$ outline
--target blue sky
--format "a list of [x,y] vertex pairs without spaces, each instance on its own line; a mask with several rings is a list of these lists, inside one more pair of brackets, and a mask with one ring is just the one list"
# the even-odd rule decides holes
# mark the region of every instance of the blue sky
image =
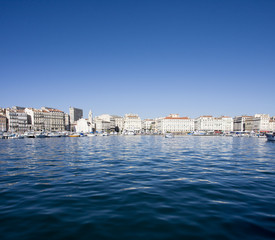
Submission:
[[35,1],[13,0],[0,0],[0,82],[1,86],[0,107],[10,107],[15,105],[31,107],[51,106],[67,112],[70,106],[82,108],[86,116],[91,108],[95,115],[106,113],[122,115],[126,113],[137,113],[143,118],[148,118],[164,116],[170,113],[178,113],[182,116],[196,117],[200,115],[210,114],[215,116],[226,115],[234,116],[242,114],[268,113],[275,116],[274,92],[275,86],[275,1],[271,0],[260,1],[250,0],[235,1],[205,0],[154,0],[119,0],[77,1],[45,0]]

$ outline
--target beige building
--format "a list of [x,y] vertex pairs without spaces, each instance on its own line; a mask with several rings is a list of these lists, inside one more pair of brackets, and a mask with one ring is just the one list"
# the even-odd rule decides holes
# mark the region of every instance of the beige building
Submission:
[[142,122],[142,126],[143,132],[148,133],[153,133],[155,130],[155,120],[153,119],[144,119]]
[[35,131],[43,131],[45,130],[44,119],[44,115],[43,110],[39,109],[30,108],[26,108],[25,111],[30,119],[30,120],[29,124],[31,124],[31,129]]
[[189,117],[180,117],[179,114],[170,114],[170,115],[164,118],[160,119],[158,125],[159,125],[159,129],[161,133],[171,132],[174,133],[184,133],[194,131],[194,119],[190,119]]
[[6,111],[6,115],[8,123],[8,131],[12,132],[16,132],[23,133],[29,130],[27,115],[24,110],[21,110],[25,108],[14,107],[12,108],[7,108]]
[[114,120],[115,128],[120,132],[122,132],[124,127],[124,118],[120,116],[114,115],[112,115],[112,116]]
[[123,131],[126,132],[134,132],[138,133],[141,132],[142,128],[142,122],[140,117],[136,114],[125,114],[124,119],[124,127]]
[[244,126],[245,126],[245,131],[247,131],[252,132],[250,131],[259,132],[263,132],[270,131],[270,118],[269,114],[255,114],[254,117],[250,118],[246,118]]
[[270,118],[269,125],[269,130],[273,132],[275,132],[275,117],[271,117],[273,118]]
[[227,131],[225,132],[233,131],[233,118],[227,116],[223,116],[216,118],[212,116],[200,116],[200,117],[195,119],[195,130],[198,131]]
[[7,120],[6,116],[5,116],[1,114],[0,115],[0,131],[2,132],[6,132],[7,130]]
[[44,122],[45,130],[48,131],[64,131],[65,129],[65,113],[57,109],[45,107],[43,107],[41,108],[44,116]]

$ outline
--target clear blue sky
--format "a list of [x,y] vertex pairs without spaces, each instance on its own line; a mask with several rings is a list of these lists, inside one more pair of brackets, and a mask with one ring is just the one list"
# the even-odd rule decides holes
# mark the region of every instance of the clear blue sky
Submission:
[[183,116],[195,117],[206,114],[217,116],[263,113],[275,114],[275,0],[269,0],[164,0],[99,0],[95,1],[49,0],[30,1],[22,0],[0,0],[0,82],[1,86],[0,107],[10,107],[16,105],[30,107],[52,106],[67,112],[70,106],[82,108],[86,116],[91,108],[95,115],[106,113],[122,115],[126,113],[137,113],[143,118],[164,116],[170,113],[178,113]]

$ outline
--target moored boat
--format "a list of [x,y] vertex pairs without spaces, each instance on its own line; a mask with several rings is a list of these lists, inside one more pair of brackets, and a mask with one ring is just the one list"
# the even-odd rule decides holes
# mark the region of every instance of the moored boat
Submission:
[[275,132],[271,133],[266,133],[267,140],[270,141],[275,141]]
[[93,137],[97,135],[93,133],[89,133],[88,132],[87,137]]
[[169,134],[165,134],[165,138],[173,138],[175,136],[171,133],[167,133]]
[[48,134],[47,137],[61,137],[61,134],[60,134],[56,132],[52,132]]
[[80,134],[70,134],[69,137],[80,137]]
[[33,136],[35,136],[35,138],[45,138],[46,136],[46,134],[42,133],[37,133]]

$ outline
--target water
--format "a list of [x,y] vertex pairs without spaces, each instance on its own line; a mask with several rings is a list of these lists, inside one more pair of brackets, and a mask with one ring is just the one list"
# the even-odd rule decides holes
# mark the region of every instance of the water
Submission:
[[275,144],[260,138],[198,137],[179,137],[167,139],[159,136],[112,136],[108,137],[0,140],[0,239],[120,239],[275,239]]

